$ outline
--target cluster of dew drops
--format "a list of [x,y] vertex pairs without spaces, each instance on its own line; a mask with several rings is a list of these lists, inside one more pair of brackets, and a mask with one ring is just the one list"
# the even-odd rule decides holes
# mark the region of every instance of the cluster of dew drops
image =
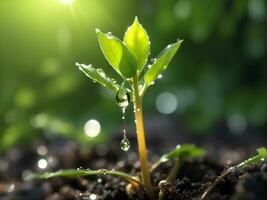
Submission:
[[123,126],[123,138],[120,143],[120,147],[122,151],[128,151],[130,148],[130,142],[127,137],[126,134],[126,130],[125,113],[126,109],[129,104],[130,100],[130,95],[128,91],[124,88],[124,84],[122,84],[118,91],[116,95],[116,103],[120,108],[122,112]]

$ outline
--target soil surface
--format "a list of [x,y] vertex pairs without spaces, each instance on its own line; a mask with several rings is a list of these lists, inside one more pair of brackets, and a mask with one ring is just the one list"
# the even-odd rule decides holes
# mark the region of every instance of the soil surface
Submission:
[[[136,149],[136,144],[132,145],[131,150],[126,153],[120,151],[119,146],[120,138],[114,138],[114,140],[104,144],[100,144],[90,149],[76,142],[59,139],[50,141],[45,139],[35,142],[32,146],[17,148],[13,148],[0,157],[0,200],[107,200],[111,199],[122,200],[147,200],[148,198],[142,189],[133,189],[131,194],[127,194],[125,188],[128,183],[119,178],[106,175],[75,178],[76,179],[62,178],[54,178],[47,180],[40,180],[26,181],[25,177],[34,172],[54,171],[60,169],[76,168],[89,169],[114,169],[123,171],[135,175],[140,175],[138,157]],[[187,160],[183,163],[175,180],[174,181],[159,185],[160,180],[165,179],[174,162],[168,162],[158,168],[152,175],[154,186],[157,191],[160,189],[164,190],[164,200],[198,200],[210,183],[229,166],[255,154],[255,145],[252,144],[246,148],[233,145],[227,143],[227,139],[214,143],[205,141],[189,138],[189,140],[194,141],[208,150],[206,157],[191,160]],[[209,200],[267,200],[267,163],[263,163],[255,165],[236,171],[228,176],[220,183],[215,188],[208,197]],[[167,152],[172,147],[161,145],[162,138],[155,137],[149,144],[149,155],[151,162],[156,161],[163,152]],[[130,137],[129,140],[134,142],[135,139]]]

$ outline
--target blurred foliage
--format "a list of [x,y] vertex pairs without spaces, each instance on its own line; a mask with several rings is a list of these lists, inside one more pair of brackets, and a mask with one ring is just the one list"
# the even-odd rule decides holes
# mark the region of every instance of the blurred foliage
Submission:
[[101,121],[102,127],[109,133],[117,129],[121,120],[120,111],[115,105],[114,95],[90,82],[73,64],[77,61],[90,64],[104,68],[106,72],[115,74],[101,55],[94,29],[98,27],[105,32],[112,30],[114,35],[121,36],[137,14],[139,20],[146,28],[152,42],[152,56],[156,56],[166,44],[176,41],[177,37],[184,39],[184,45],[161,80],[147,95],[145,99],[145,108],[146,112],[156,113],[154,101],[157,95],[164,90],[171,91],[177,98],[179,104],[173,116],[183,118],[189,128],[197,132],[204,132],[218,123],[224,121],[230,123],[232,121],[254,127],[261,127],[267,123],[267,57],[266,53],[267,45],[267,0],[227,0],[223,1],[205,0],[89,0],[76,0],[72,6],[63,5],[59,0],[0,0],[0,151],[20,143],[26,143],[44,133],[49,135],[60,134],[85,141],[92,142],[96,140],[85,138],[82,127],[87,120],[93,118]]

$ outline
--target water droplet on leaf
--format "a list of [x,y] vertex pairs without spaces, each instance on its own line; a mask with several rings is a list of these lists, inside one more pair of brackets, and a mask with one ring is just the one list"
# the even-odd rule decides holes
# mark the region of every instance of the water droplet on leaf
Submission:
[[96,71],[103,77],[105,77],[105,75],[104,71],[100,68],[96,69]]
[[162,74],[159,74],[158,77],[158,79],[162,79],[163,75],[162,77]]
[[115,79],[111,79],[111,82],[115,84],[117,83]]

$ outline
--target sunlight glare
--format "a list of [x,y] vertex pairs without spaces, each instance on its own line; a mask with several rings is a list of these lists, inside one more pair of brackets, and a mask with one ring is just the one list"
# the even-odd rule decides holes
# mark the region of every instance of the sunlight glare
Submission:
[[60,0],[61,3],[65,5],[69,5],[73,4],[75,0]]

